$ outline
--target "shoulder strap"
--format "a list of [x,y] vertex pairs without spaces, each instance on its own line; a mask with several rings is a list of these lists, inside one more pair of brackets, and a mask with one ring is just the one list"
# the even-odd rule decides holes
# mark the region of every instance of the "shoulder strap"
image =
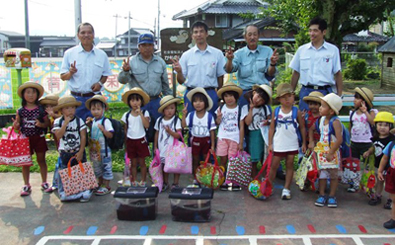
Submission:
[[240,129],[240,125],[241,113],[241,107],[242,106],[238,105],[238,121],[237,121],[239,129]]
[[208,130],[210,131],[212,119],[213,117],[211,113],[210,112],[206,112],[208,113]]
[[274,116],[275,124],[275,129],[277,126],[277,119],[279,114],[280,108],[280,106],[275,108]]
[[125,119],[126,123],[126,127],[128,130],[129,122],[128,121],[131,111],[129,110],[126,115],[126,121]]
[[[160,127],[160,125],[163,119],[163,116],[160,116],[158,119],[158,130]],[[176,119],[175,118],[175,120],[176,120]]]
[[315,127],[318,134],[320,134],[320,122],[322,117],[320,116],[315,122]]
[[350,115],[349,120],[350,124],[350,128],[352,128],[353,123],[352,119],[356,111],[357,110],[353,110]]
[[389,160],[388,164],[391,165],[391,153],[395,145],[395,141],[391,141],[390,145],[389,146],[389,152],[388,150],[389,157],[388,155]]
[[189,122],[188,126],[189,130],[190,131],[193,125],[193,119],[195,112],[196,111],[191,111],[189,114]]

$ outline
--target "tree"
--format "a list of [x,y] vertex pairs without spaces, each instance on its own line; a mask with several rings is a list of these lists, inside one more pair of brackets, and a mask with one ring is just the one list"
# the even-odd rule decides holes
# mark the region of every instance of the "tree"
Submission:
[[387,10],[391,11],[395,9],[395,0],[267,0],[270,5],[267,9],[263,9],[259,17],[270,16],[279,21],[279,25],[286,31],[294,30],[298,31],[298,36],[296,37],[297,45],[302,45],[301,41],[307,42],[303,36],[306,36],[309,21],[316,16],[320,16],[326,20],[328,24],[326,39],[331,42],[340,47],[343,37],[348,34],[356,33],[360,31],[369,29],[369,26],[380,21],[387,20],[388,18]]

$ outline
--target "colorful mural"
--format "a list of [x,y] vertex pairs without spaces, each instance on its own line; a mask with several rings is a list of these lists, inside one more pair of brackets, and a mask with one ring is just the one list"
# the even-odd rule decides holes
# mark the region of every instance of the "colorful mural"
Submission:
[[[44,87],[45,94],[54,93],[62,96],[69,93],[67,82],[60,80],[60,73],[61,61],[32,61],[32,68],[22,70],[22,82],[25,82],[29,80],[39,83]],[[0,63],[0,109],[11,109],[15,107],[19,107],[21,103],[13,103],[13,99],[12,86],[18,86],[15,69],[12,73],[11,69],[5,67],[4,63]],[[122,95],[125,91],[129,90],[129,86],[127,85],[120,84],[117,79],[119,73],[122,65],[122,60],[111,60],[110,63],[113,75],[108,77],[108,79],[104,87],[103,94],[109,102],[121,102]],[[186,90],[185,86],[176,84],[176,96],[182,98]],[[170,88],[173,88],[173,74],[171,65],[167,65],[167,69]],[[237,83],[236,77],[233,73],[232,75],[225,75],[224,82],[229,81],[233,81]]]

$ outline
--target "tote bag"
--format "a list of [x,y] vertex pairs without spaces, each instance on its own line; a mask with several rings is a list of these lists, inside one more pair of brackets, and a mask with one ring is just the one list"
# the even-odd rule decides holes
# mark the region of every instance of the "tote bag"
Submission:
[[29,139],[20,133],[20,131],[15,135],[13,126],[10,130],[10,128],[2,131],[8,131],[8,135],[2,137],[0,145],[0,165],[6,165],[19,167],[26,166],[33,166],[30,150],[30,146]]

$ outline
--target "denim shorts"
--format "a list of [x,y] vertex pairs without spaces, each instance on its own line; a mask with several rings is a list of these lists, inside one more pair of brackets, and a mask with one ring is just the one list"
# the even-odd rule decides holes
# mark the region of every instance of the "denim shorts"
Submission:
[[94,172],[96,177],[103,177],[104,180],[112,180],[113,178],[112,163],[111,150],[108,146],[107,149],[107,157],[105,149],[101,149],[100,152],[101,157],[101,161],[92,161],[93,163]]

